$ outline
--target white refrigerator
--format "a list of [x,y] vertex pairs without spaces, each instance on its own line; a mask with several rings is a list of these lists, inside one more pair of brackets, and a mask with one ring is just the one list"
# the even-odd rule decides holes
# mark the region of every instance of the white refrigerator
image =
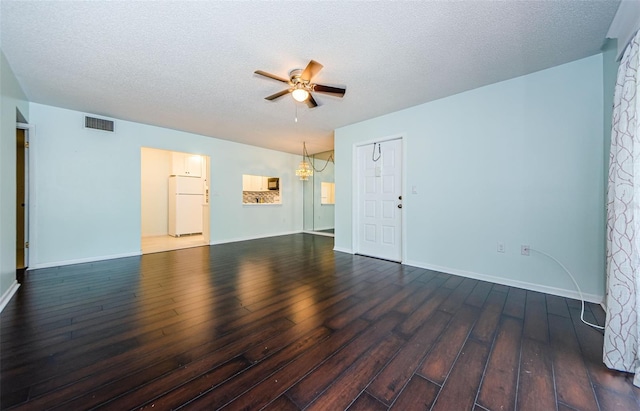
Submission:
[[203,188],[203,184],[200,178],[177,176],[171,176],[169,179],[169,218],[168,225],[169,235],[176,237],[187,234],[203,233],[203,205],[204,201]]

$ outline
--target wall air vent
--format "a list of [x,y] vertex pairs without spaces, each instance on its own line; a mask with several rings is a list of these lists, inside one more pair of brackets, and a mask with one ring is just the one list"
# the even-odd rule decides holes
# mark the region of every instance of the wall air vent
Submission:
[[98,130],[110,132],[114,132],[114,121],[110,120],[93,117],[85,116],[85,128],[93,129]]

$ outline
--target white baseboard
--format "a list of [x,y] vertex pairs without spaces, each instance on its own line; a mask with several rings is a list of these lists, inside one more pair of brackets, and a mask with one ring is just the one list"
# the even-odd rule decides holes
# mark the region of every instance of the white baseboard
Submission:
[[[80,259],[66,260],[47,263],[35,264],[30,265],[29,270],[31,270],[70,265],[106,260],[143,255],[141,251],[138,252],[126,253],[114,255],[100,256],[84,258]],[[293,231],[289,232],[285,232],[265,235],[240,238],[210,242],[209,245],[213,245],[236,242],[264,238],[294,234],[301,233],[301,231]]]
[[106,260],[129,257],[138,256],[142,255],[140,251],[136,252],[112,255],[91,257],[79,259],[67,260],[45,263],[30,265],[29,270],[39,269],[46,268],[62,266],[85,263]]
[[222,240],[212,241],[208,245],[218,245],[222,244],[253,240],[274,237],[302,233],[302,231],[289,231],[291,232],[286,232],[269,234],[265,235],[257,236],[241,237]]
[[334,237],[334,234],[332,233],[328,233],[313,231],[306,231],[306,230],[302,233],[309,234],[323,236],[330,237]]
[[354,252],[350,249],[340,247],[336,247],[334,246],[333,250],[336,251],[350,254],[354,254]]
[[[580,300],[580,294],[575,290],[569,290],[516,280],[461,270],[425,264],[412,261],[408,261],[403,264],[459,276],[466,277],[499,284],[507,286],[511,286],[528,290],[534,291]],[[602,304],[604,300],[604,296],[585,293],[583,291],[583,296],[586,301],[597,304]]]
[[2,312],[5,307],[9,302],[20,286],[20,285],[15,279],[14,281],[9,288],[0,298],[0,312]]
[[331,226],[321,227],[314,227],[314,230],[309,232],[318,231],[332,229],[336,228],[332,225]]

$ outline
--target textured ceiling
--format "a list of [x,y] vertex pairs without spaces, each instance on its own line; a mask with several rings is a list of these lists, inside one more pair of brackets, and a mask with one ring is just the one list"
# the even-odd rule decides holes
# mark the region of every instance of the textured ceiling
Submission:
[[[0,4],[0,45],[30,101],[116,118],[186,131],[297,154],[305,140],[311,153],[333,148],[333,129],[440,98],[599,53],[619,1],[552,1],[292,2],[233,2],[141,1],[31,2],[2,0]],[[344,99],[315,93],[319,107],[310,109],[287,96],[271,103],[263,98],[283,89],[284,84],[252,74],[257,68],[286,78],[292,68],[304,68],[311,58],[325,65],[314,81],[322,84],[347,86]]]

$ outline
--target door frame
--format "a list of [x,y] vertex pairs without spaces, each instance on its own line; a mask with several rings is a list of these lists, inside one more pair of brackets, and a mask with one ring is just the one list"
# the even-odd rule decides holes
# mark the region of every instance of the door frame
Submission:
[[[203,161],[202,168],[202,178],[204,178],[206,185],[204,194],[205,201],[202,206],[203,230],[202,234],[203,238],[202,244],[194,245],[189,247],[195,247],[211,245],[211,168],[212,156],[209,154],[191,152],[178,149],[172,149],[149,146],[140,146],[140,156],[141,156],[139,177],[140,181],[140,214],[144,213],[142,197],[142,192],[145,186],[142,183],[142,177],[143,169],[142,158],[145,150],[149,150],[162,151],[168,153],[178,153],[190,155],[196,155],[201,156]],[[158,252],[155,248],[153,251],[147,250],[143,250],[142,243],[142,228],[140,234],[140,255]],[[185,248],[178,246],[177,248],[168,247],[161,251],[169,251],[177,249]]]
[[401,191],[403,208],[401,222],[401,234],[400,238],[401,256],[401,264],[407,260],[406,253],[406,238],[407,216],[406,175],[406,163],[407,153],[405,148],[406,144],[406,133],[391,135],[374,139],[370,139],[358,142],[353,144],[352,149],[352,213],[351,217],[352,225],[352,248],[354,255],[360,252],[360,241],[358,233],[360,217],[359,212],[359,190],[356,189],[359,179],[358,148],[365,146],[395,140],[400,140],[402,151],[401,180],[402,184]]
[[[34,164],[33,160],[34,156],[34,146],[33,142],[35,134],[35,126],[26,123],[16,122],[16,129],[24,130],[25,134],[25,142],[28,143],[28,149],[25,147],[24,166],[25,204],[24,215],[24,241],[29,243],[29,247],[25,248],[24,257],[25,270],[30,266],[30,261],[32,261],[34,256],[33,248],[33,244],[35,236],[33,230],[35,226],[35,215],[33,212],[33,204],[35,204]],[[16,172],[18,166],[16,163]]]

